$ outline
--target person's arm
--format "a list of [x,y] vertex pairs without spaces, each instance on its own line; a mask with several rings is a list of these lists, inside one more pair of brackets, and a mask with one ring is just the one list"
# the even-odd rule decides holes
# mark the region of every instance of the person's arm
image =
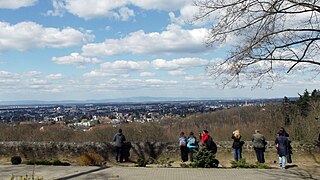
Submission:
[[124,135],[123,136],[123,139],[122,139],[124,143],[126,140],[126,139]]
[[234,139],[235,139],[235,137],[233,133],[231,138]]

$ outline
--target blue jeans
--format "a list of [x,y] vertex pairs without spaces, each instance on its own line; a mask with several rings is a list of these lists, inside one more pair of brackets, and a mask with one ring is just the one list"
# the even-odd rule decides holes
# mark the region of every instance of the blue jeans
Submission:
[[234,149],[234,159],[235,161],[239,161],[242,157],[241,153],[242,151],[242,149],[240,148],[236,149]]
[[281,157],[281,161],[282,169],[285,169],[286,165],[286,156],[279,156],[280,159]]

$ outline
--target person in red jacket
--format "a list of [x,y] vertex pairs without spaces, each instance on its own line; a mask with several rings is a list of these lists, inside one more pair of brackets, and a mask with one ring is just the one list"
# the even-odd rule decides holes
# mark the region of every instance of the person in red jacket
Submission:
[[199,133],[200,138],[199,136],[200,140],[201,138],[202,145],[206,145],[206,143],[208,140],[210,136],[209,135],[208,131],[207,130],[203,130],[203,132],[201,133]]

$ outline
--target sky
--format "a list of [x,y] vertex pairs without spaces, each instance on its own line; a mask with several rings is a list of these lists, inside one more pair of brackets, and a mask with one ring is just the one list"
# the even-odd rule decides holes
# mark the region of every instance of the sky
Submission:
[[221,88],[218,81],[207,72],[207,67],[226,57],[229,42],[213,47],[205,47],[205,39],[208,35],[212,22],[200,22],[190,23],[197,11],[190,0],[62,0],[0,0],[0,101],[31,100],[95,100],[142,96],[157,97],[178,97],[219,99],[240,97],[251,98],[277,98],[298,96],[306,89],[310,90],[319,89],[319,77],[310,79],[305,71],[303,75],[287,74],[285,78],[274,85],[272,89],[263,88],[254,88],[249,84],[242,88]]

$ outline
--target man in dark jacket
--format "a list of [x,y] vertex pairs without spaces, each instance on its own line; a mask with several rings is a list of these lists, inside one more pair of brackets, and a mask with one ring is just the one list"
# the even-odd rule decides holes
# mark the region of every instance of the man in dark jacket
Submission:
[[123,152],[124,142],[126,141],[125,137],[122,133],[122,129],[119,129],[117,134],[114,136],[114,140],[116,148],[116,161],[119,162],[123,162]]
[[257,160],[259,163],[263,163],[265,162],[264,155],[265,147],[266,143],[265,138],[259,131],[260,130],[255,130],[255,134],[253,134],[252,140],[254,149],[256,153],[257,159]]

